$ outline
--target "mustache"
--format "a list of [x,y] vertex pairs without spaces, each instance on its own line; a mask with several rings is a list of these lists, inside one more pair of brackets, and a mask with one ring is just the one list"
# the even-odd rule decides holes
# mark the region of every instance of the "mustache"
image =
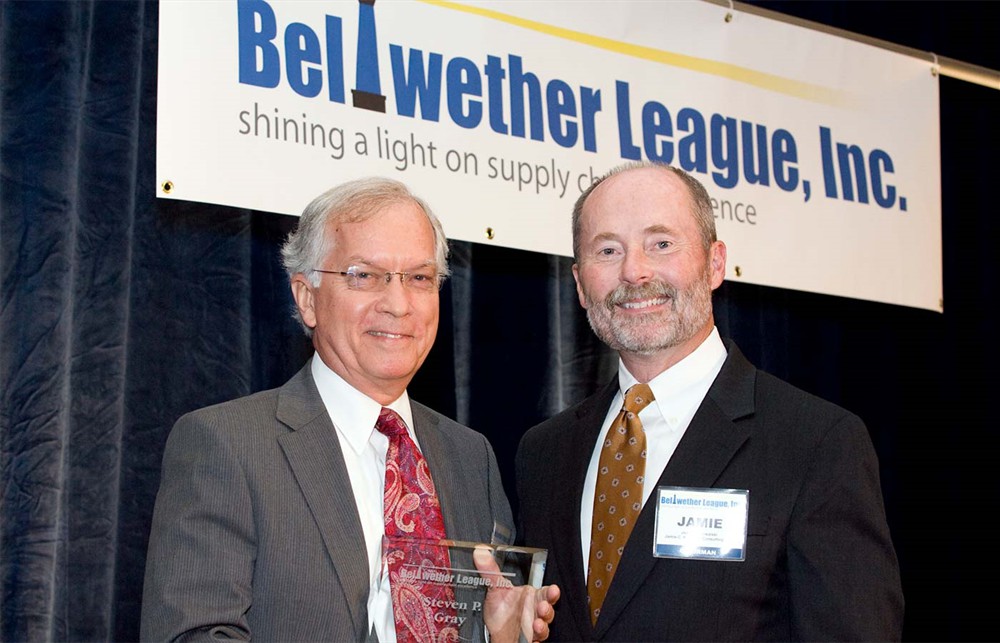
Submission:
[[677,289],[662,281],[656,280],[637,285],[621,284],[605,297],[603,304],[610,310],[630,300],[666,297],[676,300]]

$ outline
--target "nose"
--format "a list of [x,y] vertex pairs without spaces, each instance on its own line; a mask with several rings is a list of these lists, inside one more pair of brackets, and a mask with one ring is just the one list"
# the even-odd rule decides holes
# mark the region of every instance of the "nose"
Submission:
[[411,304],[410,300],[411,290],[404,286],[400,275],[394,274],[388,277],[389,281],[385,287],[380,293],[376,306],[376,310],[380,312],[384,312],[396,317],[400,317],[408,314]]
[[621,280],[627,283],[634,284],[643,283],[653,278],[653,266],[649,257],[643,249],[628,249],[625,254],[621,264]]

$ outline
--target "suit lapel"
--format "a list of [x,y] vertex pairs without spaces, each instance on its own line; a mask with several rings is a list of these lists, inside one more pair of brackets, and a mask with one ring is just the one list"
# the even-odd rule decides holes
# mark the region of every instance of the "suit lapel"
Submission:
[[355,632],[367,631],[367,616],[365,610],[369,588],[369,569],[364,547],[364,537],[350,481],[336,431],[319,395],[308,364],[280,390],[276,417],[294,431],[279,437],[279,442],[316,522],[339,582],[346,596]]
[[[727,342],[728,358],[691,422],[671,459],[658,479],[657,486],[712,487],[736,453],[750,436],[749,432],[735,420],[753,413],[753,398],[755,382],[755,370],[734,345]],[[659,560],[652,555],[656,505],[656,491],[645,505],[631,534],[604,604],[595,632],[595,637],[600,638],[616,620]]]
[[561,600],[568,606],[578,632],[588,635],[593,630],[587,606],[587,588],[581,546],[580,519],[583,487],[591,457],[610,405],[619,388],[617,375],[606,386],[588,399],[577,411],[574,424],[568,428],[570,435],[566,441],[566,454],[553,459],[553,465],[560,468],[559,474],[555,479],[565,480],[565,485],[553,491],[557,496],[551,504],[553,517],[550,523],[552,530],[550,543],[568,542],[569,546],[553,548],[549,553],[555,564],[562,572],[564,598]]
[[450,453],[439,425],[439,418],[425,410],[411,400],[411,409],[414,424],[413,428],[420,446],[420,450],[430,469],[445,525],[446,536],[456,539],[469,538],[467,521],[470,517],[462,515],[460,503],[455,503],[449,490],[460,488],[460,483],[454,475],[458,468],[448,462],[460,456]]

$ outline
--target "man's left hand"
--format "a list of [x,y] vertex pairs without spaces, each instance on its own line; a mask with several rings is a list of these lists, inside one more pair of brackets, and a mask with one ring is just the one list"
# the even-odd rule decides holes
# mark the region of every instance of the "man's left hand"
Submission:
[[[500,582],[492,584],[487,592],[484,607],[484,621],[490,633],[491,643],[517,643],[521,641],[541,642],[549,637],[549,626],[554,616],[554,606],[560,596],[560,591],[557,585],[551,585],[535,588],[529,585],[516,587]],[[489,549],[483,548],[474,552],[473,559],[477,569],[483,577],[501,579],[500,570]]]

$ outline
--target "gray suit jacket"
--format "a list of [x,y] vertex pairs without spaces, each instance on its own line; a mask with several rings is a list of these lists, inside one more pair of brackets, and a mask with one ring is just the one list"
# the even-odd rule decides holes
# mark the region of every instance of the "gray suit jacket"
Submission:
[[865,426],[858,417],[754,368],[730,342],[727,360],[658,481],[658,485],[746,489],[750,491],[746,560],[734,562],[653,558],[655,503],[647,501],[626,546],[596,626],[590,624],[580,533],[581,494],[587,467],[602,423],[618,387],[617,378],[593,396],[529,431],[523,438],[517,454],[517,478],[522,532],[525,543],[549,549],[545,583],[557,583],[563,591],[551,629],[551,641],[893,640],[901,637],[903,604],[898,565],[884,514],[877,460]]
[[[179,419],[168,438],[148,551],[141,622],[142,640],[157,640],[229,638],[292,641],[365,641],[369,635],[367,609],[369,569],[361,524],[336,431],[326,411],[307,365],[282,387],[190,413]],[[503,491],[493,451],[485,437],[413,402],[414,430],[432,472],[449,538],[489,542],[496,522],[513,532],[509,505]]]

